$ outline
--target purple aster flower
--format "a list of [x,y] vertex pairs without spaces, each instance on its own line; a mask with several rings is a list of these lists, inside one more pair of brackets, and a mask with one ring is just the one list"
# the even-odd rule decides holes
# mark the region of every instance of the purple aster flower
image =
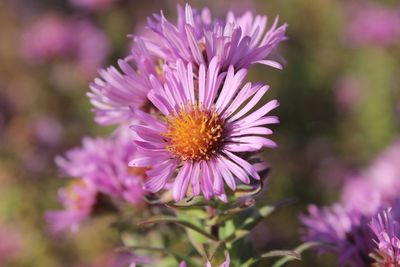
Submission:
[[79,228],[80,224],[92,214],[96,200],[97,191],[93,184],[86,180],[80,179],[75,179],[67,187],[59,189],[59,201],[64,205],[64,210],[56,211],[48,211],[45,215],[47,221],[49,222],[51,231],[55,233],[63,231],[68,229],[75,233]]
[[226,20],[212,19],[210,11],[206,8],[200,11],[193,9],[187,4],[184,11],[182,7],[178,6],[178,15],[177,24],[175,25],[167,20],[162,13],[159,15],[155,14],[152,18],[148,20],[149,27],[162,39],[157,43],[145,39],[146,46],[157,56],[164,59],[173,65],[180,59],[186,63],[190,62],[196,67],[202,64],[206,64],[210,62],[212,58],[216,57],[222,69],[225,70],[232,64],[236,70],[242,68],[247,68],[254,64],[259,63],[277,68],[282,68],[281,64],[270,57],[271,54],[282,41],[286,39],[285,34],[287,24],[278,27],[278,18],[275,19],[271,27],[267,29],[267,22],[268,20],[266,16],[254,16],[249,12],[239,17],[235,17],[233,13],[229,13]]
[[370,227],[373,232],[375,236],[375,248],[374,259],[377,260],[376,264],[373,266],[386,267],[393,267],[400,266],[400,228],[398,220],[395,220],[391,209],[385,209],[380,212],[375,216],[371,219]]
[[273,100],[259,108],[252,110],[268,90],[268,86],[248,83],[241,87],[247,72],[244,68],[236,72],[232,66],[228,69],[227,73],[220,73],[220,68],[215,57],[207,68],[202,64],[199,68],[198,79],[194,80],[195,75],[191,62],[187,66],[179,59],[176,70],[165,68],[164,73],[164,86],[152,78],[153,88],[148,95],[149,100],[163,114],[161,119],[155,117],[137,109],[133,109],[137,119],[141,120],[142,124],[130,126],[135,133],[135,142],[141,155],[131,161],[130,165],[137,167],[152,166],[151,170],[147,171],[148,179],[144,186],[147,191],[156,192],[162,190],[177,170],[172,190],[173,198],[178,201],[186,196],[189,188],[192,196],[202,193],[207,199],[215,195],[225,201],[224,181],[232,191],[236,189],[236,178],[246,184],[250,183],[249,175],[259,181],[258,168],[240,156],[247,152],[255,152],[265,147],[276,147],[275,143],[263,136],[273,133],[264,125],[278,123],[278,118],[274,116],[266,116],[270,111],[278,106],[278,102]]
[[[96,122],[103,125],[116,124],[127,121],[133,117],[129,107],[145,108],[148,103],[147,98],[147,94],[151,87],[150,76],[159,77],[159,72],[152,58],[141,40],[136,40],[130,56],[124,60],[118,61],[122,73],[112,66],[107,69],[99,71],[100,77],[96,79],[90,84],[91,91],[88,95],[93,106],[96,116]],[[134,62],[135,67],[130,66],[130,62]]]
[[358,5],[350,9],[350,22],[347,28],[346,36],[349,42],[353,45],[359,45],[366,44],[382,46],[387,46],[400,41],[400,8],[389,9],[375,4],[368,3],[370,4]]
[[321,243],[320,252],[331,252],[338,255],[338,262],[340,266],[349,266],[358,267],[369,266],[371,259],[367,256],[370,250],[368,230],[365,224],[363,223],[364,219],[360,214],[354,211],[350,212],[338,203],[330,207],[319,208],[314,205],[310,205],[308,209],[309,215],[300,215],[300,220],[305,227],[303,235],[303,240],[308,241],[313,241]]
[[116,198],[120,198],[130,203],[138,203],[142,201],[143,197],[143,192],[141,188],[141,183],[145,175],[143,168],[133,168],[128,166],[129,159],[135,155],[135,151],[134,144],[130,141],[127,133],[121,130],[110,139],[102,138],[83,138],[82,147],[72,149],[66,153],[66,157],[57,157],[56,162],[65,174],[72,177],[79,177],[89,181],[95,186],[97,190],[110,196]]

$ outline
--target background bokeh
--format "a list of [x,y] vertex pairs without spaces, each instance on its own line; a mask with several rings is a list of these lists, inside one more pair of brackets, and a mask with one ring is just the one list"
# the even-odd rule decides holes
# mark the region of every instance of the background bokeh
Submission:
[[[88,84],[96,75],[97,68],[109,66],[128,53],[130,44],[129,33],[139,33],[144,26],[147,16],[162,9],[171,18],[176,15],[175,6],[185,1],[73,0],[2,0],[0,4],[0,266],[26,267],[31,266],[51,267],[66,266],[112,266],[113,246],[119,238],[114,229],[109,227],[113,219],[103,215],[84,225],[78,234],[59,237],[50,234],[43,216],[45,210],[58,207],[57,190],[65,181],[59,177],[53,161],[54,156],[80,143],[82,136],[104,135],[112,130],[95,125],[87,96]],[[271,85],[269,97],[277,97],[282,104],[277,112],[281,119],[281,124],[275,127],[274,139],[279,143],[279,149],[265,151],[265,157],[271,165],[268,188],[260,197],[260,203],[271,203],[290,199],[290,202],[260,224],[254,231],[252,238],[257,249],[291,249],[300,243],[298,215],[305,210],[308,203],[327,204],[334,202],[348,173],[364,168],[399,136],[400,124],[400,5],[398,1],[281,0],[237,1],[188,1],[195,7],[209,6],[214,16],[223,16],[229,9],[239,14],[249,10],[272,17],[279,15],[280,21],[289,23],[288,40],[279,48],[287,63],[283,71],[258,66],[250,73],[249,80],[260,81]],[[336,266],[334,259],[328,255],[317,257],[316,253],[306,252],[304,262],[293,262],[288,266]],[[363,16],[372,21],[369,25],[362,21]]]

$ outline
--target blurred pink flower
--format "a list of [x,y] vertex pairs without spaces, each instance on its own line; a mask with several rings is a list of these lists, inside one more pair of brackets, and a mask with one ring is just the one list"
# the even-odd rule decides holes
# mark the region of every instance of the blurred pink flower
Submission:
[[33,128],[35,138],[42,144],[49,146],[53,146],[60,142],[61,137],[63,131],[61,123],[56,119],[54,117],[48,116],[40,116],[34,123]]
[[366,170],[365,175],[369,180],[373,187],[380,191],[384,199],[391,200],[395,198],[399,197],[400,187],[400,139],[397,139],[385,150],[378,156],[370,167]]
[[88,20],[80,19],[67,19],[55,14],[51,14],[42,17],[31,25],[27,26],[22,34],[21,41],[21,49],[23,57],[33,64],[38,63],[46,63],[53,60],[64,60],[73,63],[76,67],[76,72],[85,75],[92,75],[102,63],[108,54],[109,48],[108,40],[105,35]]
[[393,8],[385,7],[370,3],[371,4],[360,4],[349,7],[349,18],[350,20],[346,30],[346,39],[353,45],[361,45],[365,44],[383,46],[387,46],[400,41],[400,8]]
[[19,254],[23,247],[23,242],[21,234],[16,229],[5,224],[1,223],[0,226],[0,266],[7,266],[6,264],[13,258],[17,256]]
[[59,189],[59,200],[64,207],[64,210],[56,211],[50,211],[46,212],[45,216],[50,226],[50,230],[55,233],[67,230],[74,232],[78,231],[79,227],[83,220],[89,217],[93,211],[96,200],[97,191],[92,183],[82,179],[74,179],[67,187]]
[[95,187],[97,191],[101,192],[115,198],[119,198],[133,204],[142,202],[143,198],[143,193],[141,184],[145,176],[146,168],[133,168],[128,166],[129,160],[136,155],[136,150],[134,145],[129,136],[128,132],[121,130],[110,138],[84,138],[81,147],[71,149],[66,153],[65,157],[56,157],[56,163],[66,175],[73,177],[79,177],[87,181]]
[[361,96],[361,91],[362,87],[361,82],[356,77],[348,76],[340,78],[335,87],[334,92],[338,109],[341,111],[351,111],[355,109],[360,100]]
[[117,0],[69,0],[72,6],[73,5],[77,7],[86,9],[93,10],[103,9],[111,6],[112,3],[116,1]]

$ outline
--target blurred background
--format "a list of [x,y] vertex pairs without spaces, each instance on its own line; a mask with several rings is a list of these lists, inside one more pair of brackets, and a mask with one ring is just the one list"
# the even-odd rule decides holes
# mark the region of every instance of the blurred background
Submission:
[[[118,234],[109,227],[110,218],[103,216],[90,221],[78,234],[59,237],[50,234],[43,215],[46,210],[60,207],[57,201],[57,189],[66,182],[58,174],[53,161],[53,157],[78,144],[83,136],[105,135],[112,130],[96,126],[87,96],[88,83],[94,79],[98,68],[116,64],[116,60],[128,54],[130,45],[129,33],[139,33],[145,25],[147,16],[162,9],[171,20],[176,14],[175,5],[185,1],[73,0],[1,0],[0,5],[0,266],[24,267],[33,266],[50,267],[67,266],[92,267],[96,266],[109,267],[115,263],[113,248],[118,239]],[[197,9],[208,5],[214,16],[223,17],[229,9],[240,15],[247,10],[273,18],[279,14],[281,23],[288,22],[288,40],[279,49],[288,63],[283,71],[257,66],[251,71],[249,80],[271,84],[269,98],[277,97],[282,104],[276,113],[281,117],[281,124],[275,127],[274,139],[279,143],[279,149],[264,152],[272,168],[268,188],[260,197],[260,203],[271,203],[287,199],[296,200],[291,204],[283,207],[255,228],[252,238],[258,250],[293,248],[300,243],[298,215],[304,211],[309,203],[327,205],[337,200],[340,189],[349,174],[363,169],[400,136],[400,5],[399,1],[312,0],[209,1],[188,1]],[[303,262],[293,262],[288,266],[336,266],[334,259],[328,255],[319,256],[308,251]]]

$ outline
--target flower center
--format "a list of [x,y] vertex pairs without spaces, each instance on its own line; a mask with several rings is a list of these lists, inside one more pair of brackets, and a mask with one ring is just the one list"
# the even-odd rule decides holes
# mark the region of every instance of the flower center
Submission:
[[166,149],[182,159],[196,161],[207,159],[207,160],[219,150],[223,141],[224,126],[223,122],[215,111],[209,111],[201,109],[196,103],[192,106],[189,105],[180,109],[179,113],[174,114],[167,117],[168,130],[162,135],[168,138],[168,143]]

